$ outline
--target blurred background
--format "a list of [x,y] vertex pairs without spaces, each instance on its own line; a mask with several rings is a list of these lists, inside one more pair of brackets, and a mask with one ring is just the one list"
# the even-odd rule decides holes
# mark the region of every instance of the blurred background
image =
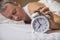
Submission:
[[19,3],[23,6],[25,6],[27,3],[32,2],[39,1],[37,0],[13,0]]

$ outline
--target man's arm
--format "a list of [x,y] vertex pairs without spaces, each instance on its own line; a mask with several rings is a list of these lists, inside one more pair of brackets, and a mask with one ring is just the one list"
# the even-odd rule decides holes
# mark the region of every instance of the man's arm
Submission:
[[[39,8],[39,12],[45,15],[48,14],[52,17],[49,19],[51,24],[51,27],[49,28],[54,29],[60,29],[60,24],[59,20],[60,22],[60,17],[50,11],[49,8],[48,8],[43,4],[41,4],[37,2],[34,2],[30,3],[28,8],[30,13],[33,14],[36,10],[37,12]],[[44,5],[44,6],[43,7],[43,5]],[[40,9],[40,7],[41,7],[41,8]]]
[[60,16],[59,16],[55,14],[53,14],[54,18],[54,21],[59,24],[60,24]]

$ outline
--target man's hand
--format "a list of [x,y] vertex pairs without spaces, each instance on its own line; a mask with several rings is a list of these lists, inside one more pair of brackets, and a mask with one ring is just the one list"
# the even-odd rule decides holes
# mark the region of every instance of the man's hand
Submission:
[[49,20],[50,24],[50,28],[53,29],[60,29],[60,22],[59,24],[60,17],[50,11],[49,8],[45,7],[41,9],[39,9],[39,12],[43,14],[44,15],[49,15],[50,16]]
[[48,7],[43,7],[45,8],[38,9],[39,12],[44,15],[49,15],[50,18],[48,19],[52,19],[50,20],[54,21],[53,13],[50,11]]

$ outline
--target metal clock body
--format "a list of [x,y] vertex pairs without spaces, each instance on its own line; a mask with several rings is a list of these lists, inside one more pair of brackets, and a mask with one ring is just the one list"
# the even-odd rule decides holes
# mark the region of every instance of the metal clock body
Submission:
[[34,31],[39,32],[45,32],[49,30],[49,26],[50,26],[48,19],[44,16],[38,16],[34,18],[33,17],[31,24],[32,28],[33,26]]

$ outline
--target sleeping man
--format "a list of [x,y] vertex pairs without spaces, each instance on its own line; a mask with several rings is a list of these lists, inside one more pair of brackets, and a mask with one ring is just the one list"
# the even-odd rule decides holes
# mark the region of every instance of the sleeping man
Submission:
[[[28,3],[24,8],[23,6],[23,10],[20,4],[16,3],[17,2],[12,3],[9,1],[10,2],[5,2],[4,6],[6,7],[1,8],[0,13],[1,11],[1,14],[7,18],[12,19],[10,20],[21,21],[22,20],[26,23],[31,23],[31,18],[30,20],[31,14],[32,14],[37,11],[38,11],[43,14],[46,15],[47,14],[51,16],[50,20],[49,18],[51,24],[51,28],[54,29],[60,29],[60,20],[59,22],[60,18],[59,14],[60,15],[59,13],[60,11],[59,7],[60,5],[59,6],[59,1],[55,0],[51,1],[53,0],[42,0],[38,2],[34,2]],[[53,3],[52,4],[52,2],[53,2]],[[2,3],[2,5],[3,5],[3,4]]]
[[[12,20],[19,21],[23,20],[25,23],[30,23],[31,21],[31,20],[27,14],[26,16],[26,14],[22,8],[20,4],[17,3],[12,1],[13,0],[4,0],[6,1],[2,0],[1,1],[1,8],[0,6],[1,10],[2,11],[0,11],[2,15],[3,15],[7,18]],[[4,6],[3,7],[3,5],[4,5]]]

